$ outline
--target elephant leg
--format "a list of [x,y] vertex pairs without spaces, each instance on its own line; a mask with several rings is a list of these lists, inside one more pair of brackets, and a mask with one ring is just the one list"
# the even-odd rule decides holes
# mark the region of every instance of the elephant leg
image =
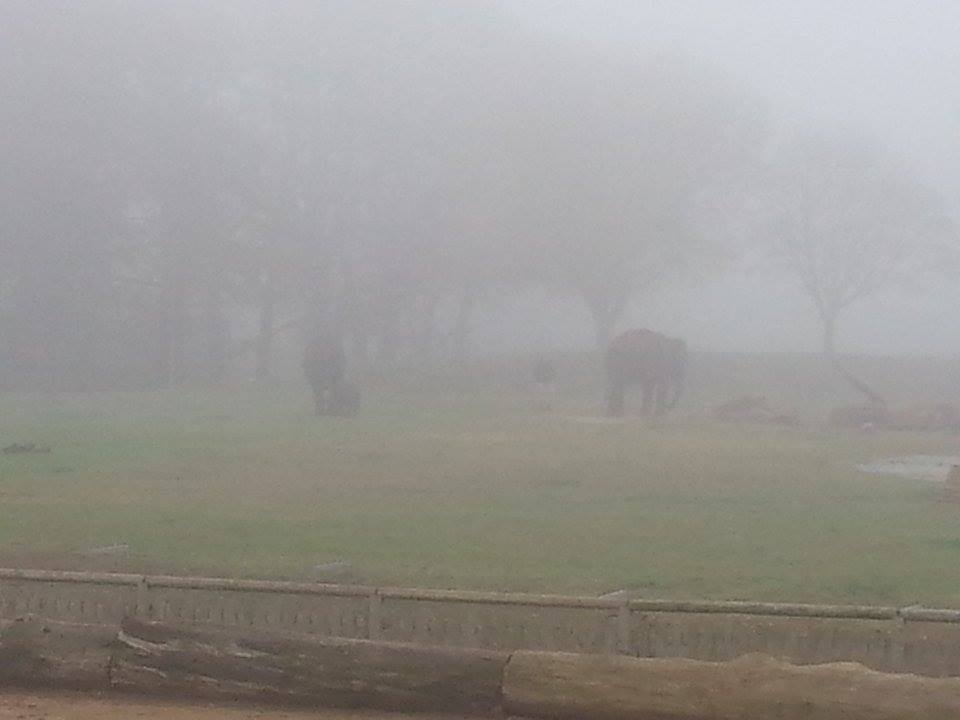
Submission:
[[319,417],[325,415],[327,411],[327,400],[325,388],[319,384],[314,384],[312,387],[316,413]]
[[654,385],[654,399],[655,403],[654,414],[658,417],[664,415],[666,411],[666,403],[667,385],[661,382]]
[[647,417],[651,415],[654,396],[655,386],[653,383],[648,382],[643,384],[642,389],[643,396],[642,405],[642,412],[643,416]]
[[612,383],[608,386],[607,393],[607,413],[608,417],[619,417],[623,415],[624,409],[624,388],[622,384],[618,383]]
[[668,410],[673,410],[678,406],[683,388],[681,383],[674,382],[671,389]]
[[329,396],[329,411],[331,415],[340,416],[347,410],[346,393],[346,387],[341,379],[335,379],[330,383]]

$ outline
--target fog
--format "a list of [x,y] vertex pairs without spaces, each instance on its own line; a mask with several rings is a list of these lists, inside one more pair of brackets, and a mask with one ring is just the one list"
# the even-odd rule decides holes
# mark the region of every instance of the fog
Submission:
[[577,717],[653,716],[777,708],[815,715],[818,708],[934,707],[939,689],[958,705],[958,614],[960,460],[960,2],[879,0],[0,0],[0,685],[28,680],[37,702],[0,693],[0,708],[38,705],[47,686],[121,690],[175,698],[185,718],[190,697],[298,705]]
[[[538,31],[598,48],[629,47],[681,55],[723,73],[768,101],[782,123],[839,126],[876,140],[910,166],[910,170],[941,193],[954,218],[960,205],[960,145],[951,139],[960,136],[960,87],[955,83],[960,51],[955,39],[960,31],[960,8],[951,3],[847,0],[798,3],[757,0],[737,2],[682,1],[649,3],[607,2],[600,7],[570,0],[522,3],[513,10]],[[801,351],[816,343],[818,327],[787,277],[775,277],[767,270],[732,274],[633,310],[638,322],[652,322],[661,317],[713,348],[763,350],[773,347]],[[922,279],[923,292],[888,292],[850,311],[843,344],[852,352],[953,354],[960,351],[960,321],[952,310],[960,300],[960,293],[950,276],[933,275]]]
[[942,354],[960,353],[955,219],[960,195],[960,91],[955,82],[960,9],[940,3],[612,2],[445,3],[175,2],[153,4],[92,0],[86,3],[0,3],[0,55],[3,59],[0,159],[0,325],[6,384],[35,381],[65,387],[155,387],[241,374],[264,378],[318,328],[341,335],[358,366],[454,362],[478,354],[597,348],[622,328],[638,324],[685,337],[695,347],[714,350]]

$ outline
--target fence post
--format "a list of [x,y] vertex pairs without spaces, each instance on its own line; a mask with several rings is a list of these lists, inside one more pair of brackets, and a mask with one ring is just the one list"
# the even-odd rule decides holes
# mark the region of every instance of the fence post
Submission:
[[890,666],[888,672],[900,673],[909,671],[904,666],[904,660],[906,653],[906,645],[909,632],[907,628],[908,618],[906,612],[910,608],[898,608],[896,617],[891,621],[895,624],[896,630],[891,647],[891,656],[889,659]]
[[630,609],[629,605],[630,595],[626,590],[620,590],[600,596],[603,599],[617,600],[616,615],[612,617],[614,624],[613,633],[611,633],[608,649],[611,653],[630,655]]
[[618,649],[620,654],[631,655],[630,639],[630,625],[631,613],[629,605],[629,594],[624,592],[619,606],[617,619]]
[[373,588],[368,596],[368,621],[367,625],[368,639],[372,640],[376,640],[380,639],[382,622],[381,617],[382,597],[379,592],[379,588]]
[[136,587],[135,616],[143,620],[148,620],[150,615],[149,608],[149,584],[146,576],[141,576]]

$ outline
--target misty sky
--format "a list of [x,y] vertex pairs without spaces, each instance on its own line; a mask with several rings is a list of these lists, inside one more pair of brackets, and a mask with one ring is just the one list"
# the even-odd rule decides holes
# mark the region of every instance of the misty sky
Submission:
[[[18,343],[80,360],[93,377],[118,355],[109,349],[141,348],[130,374],[170,383],[184,374],[190,351],[214,369],[225,367],[227,343],[258,336],[265,377],[277,314],[336,315],[367,343],[442,354],[439,344],[474,348],[503,352],[594,346],[625,326],[643,326],[686,338],[694,348],[750,352],[819,351],[824,337],[811,298],[818,299],[828,327],[843,298],[830,278],[812,281],[787,247],[800,232],[784,225],[798,205],[806,213],[806,179],[787,151],[802,152],[803,137],[843,138],[828,154],[836,164],[864,149],[907,188],[916,179],[938,193],[956,222],[960,216],[960,0],[417,0],[96,2],[0,4],[0,49],[6,50],[4,121],[12,128],[1,165],[6,217],[0,327]],[[813,251],[818,275],[858,276],[866,288],[892,264],[917,278],[912,288],[893,287],[855,303],[839,315],[837,348],[854,353],[960,354],[960,265],[924,276],[895,257],[917,214],[904,211],[906,196],[885,195],[869,226],[856,219],[862,192],[818,239],[855,249],[865,237],[881,262],[854,262],[830,249]],[[770,199],[779,171],[800,180],[800,199]],[[905,259],[931,262],[931,252],[917,252]],[[780,203],[777,223],[763,205]]]
[[[956,217],[960,202],[960,2],[949,0],[805,0],[801,2],[770,0],[611,0],[596,3],[574,0],[525,0],[512,6],[519,17],[534,28],[583,44],[680,55],[712,68],[767,101],[776,118],[858,129],[879,142],[940,193]],[[819,331],[807,301],[789,278],[771,279],[769,272],[754,272],[668,293],[637,304],[632,318],[637,322],[684,334],[696,345],[728,350],[815,350]],[[853,307],[841,320],[840,348],[857,352],[960,353],[960,278],[952,282],[933,279],[924,291],[891,292]]]

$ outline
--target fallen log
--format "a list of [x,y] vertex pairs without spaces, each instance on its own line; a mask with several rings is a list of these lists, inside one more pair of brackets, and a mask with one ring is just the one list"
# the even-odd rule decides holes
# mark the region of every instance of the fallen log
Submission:
[[749,655],[731,662],[712,663],[681,659],[642,659],[619,656],[582,655],[520,651],[512,655],[505,672],[503,691],[505,711],[509,714],[553,719],[604,720],[740,720],[744,718],[791,720],[940,720],[960,717],[960,679],[942,679],[880,673],[850,662],[815,666],[794,666],[766,656]]
[[111,646],[115,637],[115,631],[104,627],[45,622],[35,618],[19,618],[0,631],[0,684],[20,686],[85,690],[108,688],[111,659]]
[[242,700],[316,706],[378,708],[399,711],[449,711],[484,714],[494,712],[500,708],[503,671],[509,655],[498,652],[328,638],[310,638],[290,635],[246,633],[224,629],[202,630],[127,619],[122,624],[111,673],[112,686],[117,689],[219,700]]

